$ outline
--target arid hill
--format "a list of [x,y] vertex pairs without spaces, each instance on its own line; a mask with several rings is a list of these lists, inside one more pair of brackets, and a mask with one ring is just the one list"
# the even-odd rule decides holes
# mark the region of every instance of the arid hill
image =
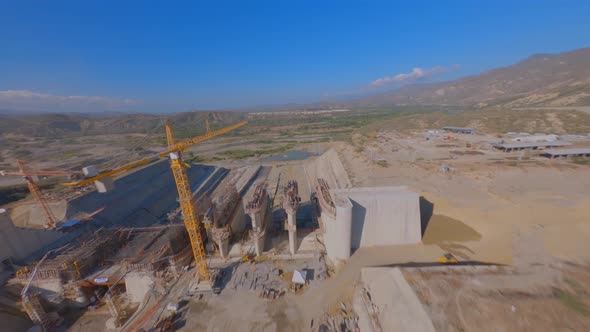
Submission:
[[512,107],[548,106],[556,107],[569,106],[590,106],[590,48],[585,48],[559,54],[537,54],[511,66],[495,69],[473,76],[467,77],[452,81],[428,84],[419,84],[404,87],[398,90],[358,100],[358,106],[371,107],[406,104],[415,105],[452,105],[482,108],[491,106]]
[[35,137],[72,137],[86,135],[111,134],[147,133],[158,129],[163,132],[161,125],[168,118],[173,124],[178,137],[197,134],[205,128],[205,118],[209,115],[210,127],[216,129],[240,121],[246,115],[234,112],[185,112],[168,116],[152,114],[120,114],[100,116],[96,114],[39,114],[17,115],[0,115],[0,133],[7,134],[25,135]]

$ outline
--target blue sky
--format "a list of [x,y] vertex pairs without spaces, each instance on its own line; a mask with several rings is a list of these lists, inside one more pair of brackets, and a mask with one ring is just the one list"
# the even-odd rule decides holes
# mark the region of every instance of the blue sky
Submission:
[[80,110],[184,111],[194,108],[223,108],[295,102],[309,102],[392,89],[404,84],[451,79],[514,63],[534,53],[555,53],[590,46],[590,1],[584,1],[365,1],[166,1],[17,1],[0,1],[0,109],[13,108],[48,110]]

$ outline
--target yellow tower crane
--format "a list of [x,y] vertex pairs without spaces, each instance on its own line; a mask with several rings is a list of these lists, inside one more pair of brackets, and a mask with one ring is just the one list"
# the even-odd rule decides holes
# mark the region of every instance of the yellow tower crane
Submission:
[[203,238],[203,230],[197,213],[196,204],[193,198],[192,191],[185,168],[190,166],[182,161],[182,154],[186,148],[193,145],[214,137],[224,134],[247,124],[247,120],[218,130],[210,131],[208,129],[206,134],[194,137],[184,141],[177,143],[169,121],[166,121],[166,134],[168,150],[157,155],[150,157],[122,166],[118,168],[78,182],[67,183],[66,185],[77,186],[88,184],[96,180],[99,180],[148,163],[154,160],[168,155],[170,159],[171,168],[176,184],[179,197],[179,201],[185,224],[189,237],[195,261],[201,280],[209,280],[209,271],[205,255],[205,248]]
[[[169,121],[166,121],[166,132],[168,147],[171,152],[169,153],[171,165],[171,169],[176,183],[179,197],[179,202],[191,244],[195,261],[201,280],[209,280],[209,270],[207,265],[202,226],[198,216],[196,207],[187,173],[185,169],[188,165],[182,162],[182,154],[185,148],[193,144],[190,139],[187,144],[175,143],[174,134]],[[222,129],[215,134],[215,132],[210,132],[208,127],[206,134],[202,137],[213,137],[230,131],[245,124],[244,122],[239,124]]]
[[22,176],[25,180],[34,199],[41,207],[46,219],[45,227],[51,229],[55,229],[58,221],[51,209],[47,201],[42,194],[41,190],[34,180],[34,176],[67,176],[77,173],[72,171],[50,170],[28,170],[25,166],[25,162],[22,160],[17,160],[19,171],[0,171],[0,176],[9,175],[13,175]]

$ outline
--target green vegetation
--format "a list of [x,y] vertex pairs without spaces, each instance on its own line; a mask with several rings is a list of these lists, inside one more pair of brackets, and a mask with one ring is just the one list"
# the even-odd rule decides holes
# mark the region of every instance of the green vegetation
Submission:
[[281,153],[291,149],[295,146],[294,142],[286,145],[274,148],[266,148],[254,150],[239,149],[231,150],[227,150],[217,154],[221,155],[231,159],[242,159],[256,156],[261,155]]
[[60,144],[67,145],[79,144],[78,143],[78,141],[74,139],[70,138],[63,140],[60,141]]
[[29,194],[28,187],[25,185],[18,185],[5,187],[0,188],[0,206],[5,204],[23,199]]
[[581,165],[590,165],[590,158],[573,158],[572,161],[574,164]]
[[322,138],[314,140],[308,140],[300,141],[300,143],[305,144],[317,143],[330,142],[331,140],[331,138],[327,137],[323,137],[325,138]]
[[262,140],[257,140],[253,143],[262,144],[274,144],[275,142],[274,140],[268,139],[260,139]]
[[218,156],[214,156],[212,157],[207,159],[207,161],[213,162],[218,161],[224,160],[224,158],[216,157]]
[[69,153],[64,153],[61,157],[65,159],[74,157],[78,156],[78,153],[77,152],[67,152]]
[[[29,194],[29,190],[27,184],[19,184],[10,186],[0,187],[0,205],[2,205],[17,201],[26,198]],[[53,178],[51,179],[47,179],[37,183],[41,190],[52,190],[58,186],[58,180]]]
[[590,316],[590,308],[586,304],[581,301],[573,294],[562,289],[554,288],[553,291],[553,296],[555,297],[566,306],[571,309],[585,316]]
[[188,163],[200,163],[204,161],[205,161],[205,159],[197,155],[196,155],[192,152],[188,152],[184,158],[184,161]]
[[30,150],[22,149],[17,149],[19,150],[14,150],[13,153],[14,157],[18,159],[24,159],[28,158],[32,156],[32,152]]

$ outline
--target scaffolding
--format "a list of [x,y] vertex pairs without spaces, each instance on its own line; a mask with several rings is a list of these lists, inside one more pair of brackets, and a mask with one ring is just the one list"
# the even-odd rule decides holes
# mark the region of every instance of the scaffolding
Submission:
[[262,208],[265,208],[264,204],[267,200],[267,192],[266,187],[267,187],[266,183],[259,183],[256,187],[253,196],[252,194],[252,199],[247,203],[246,210],[250,213],[251,213]]
[[325,210],[334,216],[336,215],[336,210],[334,202],[332,197],[329,191],[330,189],[329,185],[324,179],[318,178],[317,180],[318,184],[316,188],[318,195],[317,195],[321,209],[320,214]]
[[24,309],[33,323],[41,327],[43,331],[49,331],[52,327],[52,323],[47,314],[40,301],[40,297],[38,293],[28,293],[22,297],[22,305]]
[[[55,255],[39,266],[36,276],[37,280],[50,279],[59,279],[65,282],[77,280],[82,276],[86,274],[97,265],[101,261],[112,255],[121,245],[116,232],[101,229],[91,234],[93,235],[75,246],[70,246],[60,253]],[[32,272],[30,268],[23,268],[17,274],[17,279],[26,280],[30,278]]]

